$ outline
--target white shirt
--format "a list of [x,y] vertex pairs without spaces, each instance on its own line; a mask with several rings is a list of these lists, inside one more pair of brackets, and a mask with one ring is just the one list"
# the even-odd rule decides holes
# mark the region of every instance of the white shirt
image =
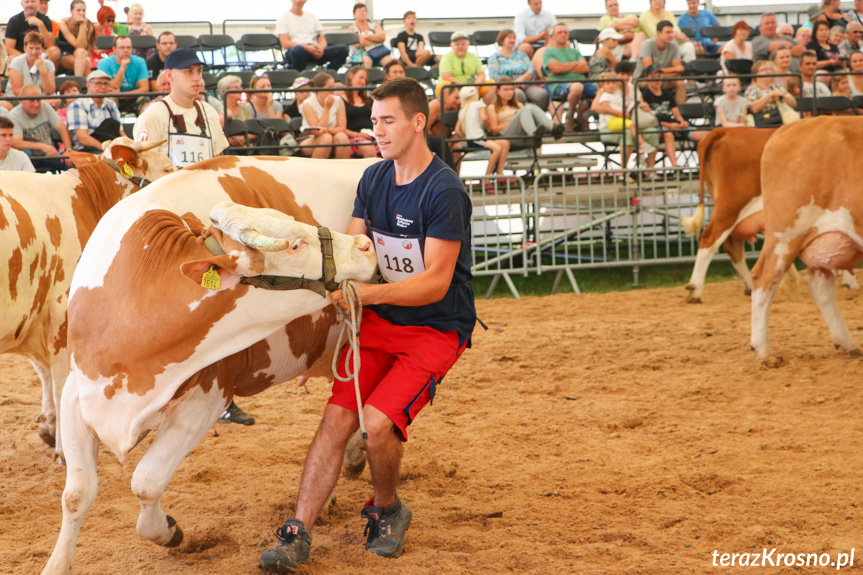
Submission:
[[[301,106],[301,110],[303,117],[302,128],[305,129],[309,127],[306,117],[305,110],[309,108],[314,111],[315,116],[321,118],[323,111],[323,106],[313,94],[312,96],[306,99]],[[330,107],[328,120],[325,127],[330,128],[336,127],[337,123],[337,114],[339,109],[342,104],[342,99],[334,95],[334,104]]]
[[29,158],[25,153],[13,148],[8,151],[6,158],[0,161],[0,171],[11,171],[36,172]]
[[305,11],[300,17],[290,11],[280,15],[277,19],[275,33],[277,36],[286,33],[290,35],[290,40],[301,45],[317,43],[317,38],[319,33],[323,33],[323,27],[316,15]]
[[487,107],[483,100],[479,100],[469,104],[467,107],[460,110],[459,117],[462,122],[462,128],[466,139],[475,140],[485,139],[485,134],[480,113],[481,108]]
[[[623,111],[623,99],[622,92],[618,91],[614,93],[603,91],[599,99],[599,103],[608,102],[610,109]],[[606,131],[608,120],[616,116],[609,114],[599,114],[598,125],[600,131]]]
[[[176,133],[176,130],[171,122],[165,105],[155,101],[149,105],[134,124],[133,136],[136,141],[151,141],[161,139],[167,139],[169,133]],[[202,108],[205,121],[207,125],[207,135],[213,140],[213,156],[218,155],[229,146],[228,142],[220,125],[218,112],[208,103],[199,101],[198,103]],[[187,133],[197,135],[202,133],[201,129],[195,124],[197,113],[196,108],[183,108],[171,100],[170,94],[163,99],[169,104],[173,114],[184,116]],[[168,144],[166,143],[154,150],[164,154],[168,155]]]

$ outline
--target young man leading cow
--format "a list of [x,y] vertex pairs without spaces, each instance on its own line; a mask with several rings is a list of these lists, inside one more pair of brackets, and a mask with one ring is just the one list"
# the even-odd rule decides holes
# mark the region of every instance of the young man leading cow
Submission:
[[[372,122],[384,161],[367,168],[359,184],[349,233],[373,236],[384,284],[356,284],[365,309],[360,334],[361,369],[358,377],[368,438],[366,444],[374,492],[360,514],[368,521],[366,549],[382,557],[396,557],[403,551],[404,535],[411,522],[412,512],[397,494],[399,471],[407,429],[422,407],[433,399],[436,387],[467,346],[476,320],[470,274],[470,201],[458,176],[428,149],[426,142],[428,102],[422,87],[410,78],[395,78],[373,91]],[[360,425],[353,385],[336,382],[309,451],[302,476],[296,514],[277,530],[278,544],[261,555],[260,567],[272,573],[290,573],[308,560],[312,538],[310,530],[336,483],[348,439]],[[343,294],[339,290],[332,295],[336,305],[345,306]]]

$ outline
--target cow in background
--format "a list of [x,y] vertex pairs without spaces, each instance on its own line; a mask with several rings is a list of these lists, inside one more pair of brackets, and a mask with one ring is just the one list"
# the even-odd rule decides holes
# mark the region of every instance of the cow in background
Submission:
[[67,298],[73,272],[87,241],[100,218],[121,199],[138,190],[145,180],[154,180],[173,170],[170,159],[150,149],[162,142],[140,144],[125,137],[105,144],[106,149],[101,159],[91,154],[69,152],[78,167],[58,175],[3,171],[0,183],[0,277],[6,277],[7,285],[0,289],[0,353],[16,353],[29,358],[42,383],[42,406],[38,420],[40,437],[49,445],[55,446],[55,406],[59,404],[59,390],[68,373],[66,353],[66,316]]

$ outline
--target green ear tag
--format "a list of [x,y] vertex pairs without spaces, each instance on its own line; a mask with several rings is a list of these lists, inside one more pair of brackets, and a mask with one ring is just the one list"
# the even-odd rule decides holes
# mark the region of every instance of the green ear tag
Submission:
[[128,178],[128,177],[132,177],[134,175],[133,171],[130,166],[126,163],[125,162],[122,169],[122,173]]
[[220,274],[216,271],[215,266],[212,266],[203,274],[201,283],[202,287],[212,290],[218,290],[220,287]]

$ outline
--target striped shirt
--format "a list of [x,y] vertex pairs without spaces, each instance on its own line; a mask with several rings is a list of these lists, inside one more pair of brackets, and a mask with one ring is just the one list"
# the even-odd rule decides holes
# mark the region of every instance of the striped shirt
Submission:
[[110,99],[103,99],[102,106],[97,106],[92,98],[81,98],[74,101],[68,106],[67,117],[67,125],[72,138],[73,148],[77,150],[83,149],[83,147],[78,141],[75,130],[86,129],[88,134],[92,133],[102,122],[109,118],[120,121],[120,114],[116,103]]

